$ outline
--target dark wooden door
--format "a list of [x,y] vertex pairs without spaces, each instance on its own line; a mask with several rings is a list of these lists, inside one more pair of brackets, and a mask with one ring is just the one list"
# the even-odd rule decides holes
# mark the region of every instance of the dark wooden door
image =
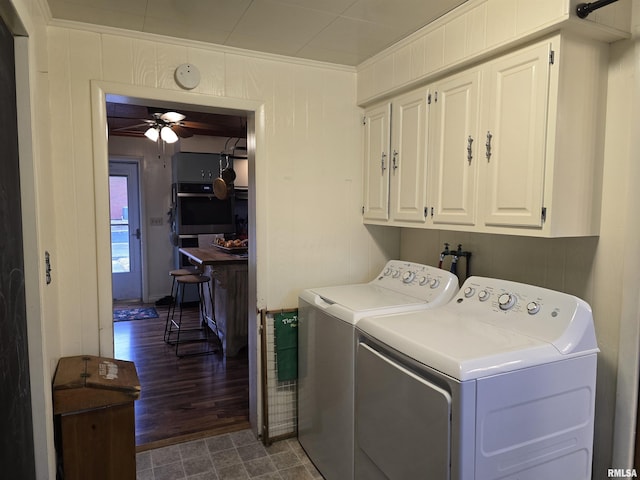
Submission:
[[19,174],[14,41],[12,34],[0,17],[0,473],[0,477],[9,472],[12,479],[35,479],[35,472],[27,336],[26,310],[24,284],[23,247]]

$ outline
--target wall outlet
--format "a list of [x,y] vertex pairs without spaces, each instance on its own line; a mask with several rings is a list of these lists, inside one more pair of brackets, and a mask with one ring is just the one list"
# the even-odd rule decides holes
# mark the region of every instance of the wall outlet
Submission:
[[150,225],[153,226],[161,226],[163,225],[163,221],[162,217],[151,217],[150,220]]

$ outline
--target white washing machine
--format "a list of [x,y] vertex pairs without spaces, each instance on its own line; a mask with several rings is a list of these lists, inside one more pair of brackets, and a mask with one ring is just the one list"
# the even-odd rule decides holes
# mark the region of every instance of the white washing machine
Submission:
[[421,264],[393,260],[388,262],[380,274],[369,283],[308,289],[302,292],[299,298],[298,353],[298,437],[301,445],[326,480],[346,480],[354,478],[354,386],[355,326],[360,318],[366,316],[407,311],[423,310],[445,304],[455,295],[459,288],[457,277],[449,272]]
[[357,324],[355,417],[356,429],[355,478],[368,480],[383,479],[494,480],[591,479],[597,349],[591,310],[588,304],[573,296],[533,286],[494,279],[470,277],[452,301],[443,307],[425,311],[364,318]]

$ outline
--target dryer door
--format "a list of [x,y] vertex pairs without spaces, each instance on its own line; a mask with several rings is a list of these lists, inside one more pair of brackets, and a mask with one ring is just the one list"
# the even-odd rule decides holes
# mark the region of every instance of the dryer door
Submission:
[[451,395],[446,391],[412,372],[363,343],[359,343],[357,348],[355,405],[356,437],[355,477],[371,479],[383,478],[400,479],[430,478],[446,480],[450,478],[450,443]]

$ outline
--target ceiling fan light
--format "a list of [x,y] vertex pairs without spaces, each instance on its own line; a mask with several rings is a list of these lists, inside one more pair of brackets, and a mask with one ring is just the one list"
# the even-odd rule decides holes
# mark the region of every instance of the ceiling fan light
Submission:
[[157,128],[151,127],[144,133],[146,137],[155,142],[157,141],[159,136],[159,132]]
[[161,119],[166,122],[173,123],[179,122],[185,119],[185,115],[179,113],[177,112],[171,111],[165,113],[161,115]]
[[161,129],[160,135],[163,141],[167,143],[174,143],[178,141],[178,137],[176,133],[169,127],[166,126]]

